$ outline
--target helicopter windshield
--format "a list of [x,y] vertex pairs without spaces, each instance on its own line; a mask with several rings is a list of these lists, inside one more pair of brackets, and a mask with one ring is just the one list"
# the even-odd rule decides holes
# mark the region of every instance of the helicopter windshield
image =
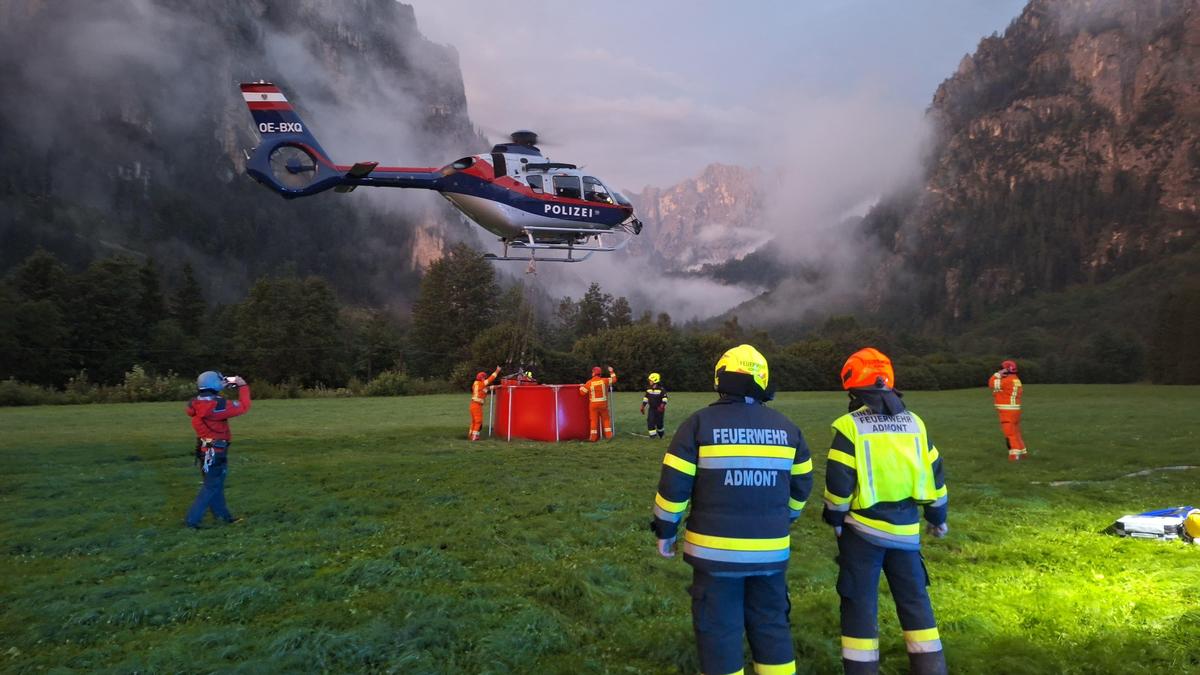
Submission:
[[599,179],[591,176],[583,176],[584,194],[584,198],[589,201],[613,204],[615,202],[607,189]]
[[612,191],[612,195],[616,201],[617,204],[624,206],[632,207],[632,203],[625,197],[619,192],[614,190]]

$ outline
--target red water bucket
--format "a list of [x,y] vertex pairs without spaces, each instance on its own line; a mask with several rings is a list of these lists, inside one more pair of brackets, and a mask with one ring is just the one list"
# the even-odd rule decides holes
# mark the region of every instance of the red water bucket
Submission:
[[542,441],[587,440],[590,432],[588,405],[588,397],[579,393],[580,384],[559,384],[551,385],[505,380],[494,390],[491,431],[492,437],[506,440],[519,439]]

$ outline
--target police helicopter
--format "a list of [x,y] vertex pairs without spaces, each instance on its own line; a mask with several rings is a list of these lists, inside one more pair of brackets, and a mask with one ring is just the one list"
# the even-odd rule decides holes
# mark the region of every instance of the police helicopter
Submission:
[[[632,204],[621,194],[573,164],[551,162],[538,150],[536,133],[522,130],[511,134],[510,142],[495,145],[491,152],[464,157],[442,167],[381,166],[376,161],[364,161],[349,165],[334,164],[277,86],[263,81],[239,85],[261,138],[259,146],[247,154],[247,174],[288,200],[330,190],[349,193],[360,186],[412,188],[435,190],[468,218],[499,238],[505,250],[501,256],[487,255],[490,259],[559,262],[581,262],[596,253],[623,249],[643,227],[634,214]],[[564,252],[551,257],[535,258],[542,251]],[[510,255],[511,250],[529,255]]]

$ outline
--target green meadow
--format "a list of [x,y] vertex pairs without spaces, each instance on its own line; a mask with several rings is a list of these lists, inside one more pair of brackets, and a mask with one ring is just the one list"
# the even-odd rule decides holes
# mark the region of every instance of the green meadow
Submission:
[[[617,393],[617,439],[605,444],[466,442],[468,394],[456,396],[262,401],[235,422],[227,498],[242,523],[191,531],[181,521],[199,483],[183,403],[0,408],[0,672],[696,673],[687,593],[691,570],[679,559],[658,559],[647,525],[665,443],[634,436],[643,429],[636,393]],[[952,673],[1200,673],[1200,546],[1115,538],[1102,532],[1118,515],[1200,501],[1200,468],[1121,478],[1141,469],[1200,464],[1200,387],[1032,385],[1027,389],[1025,433],[1033,457],[1026,463],[1010,465],[987,391],[914,392],[905,398],[924,418],[945,460],[950,494],[950,534],[925,543],[933,600]],[[841,672],[833,536],[820,521],[820,494],[830,422],[846,408],[839,393],[787,393],[771,404],[798,422],[814,450],[818,490],[793,530],[789,584],[800,673]],[[903,642],[889,597],[882,596],[883,672],[908,672]],[[675,394],[668,412],[669,429],[713,397],[705,394]]]

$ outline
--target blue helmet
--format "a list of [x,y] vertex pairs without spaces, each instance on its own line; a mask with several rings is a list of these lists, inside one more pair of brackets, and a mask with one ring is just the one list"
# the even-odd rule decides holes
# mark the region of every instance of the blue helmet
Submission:
[[197,381],[197,389],[202,391],[205,390],[211,390],[215,392],[221,392],[226,386],[225,378],[222,374],[216,371],[205,371],[198,376]]

